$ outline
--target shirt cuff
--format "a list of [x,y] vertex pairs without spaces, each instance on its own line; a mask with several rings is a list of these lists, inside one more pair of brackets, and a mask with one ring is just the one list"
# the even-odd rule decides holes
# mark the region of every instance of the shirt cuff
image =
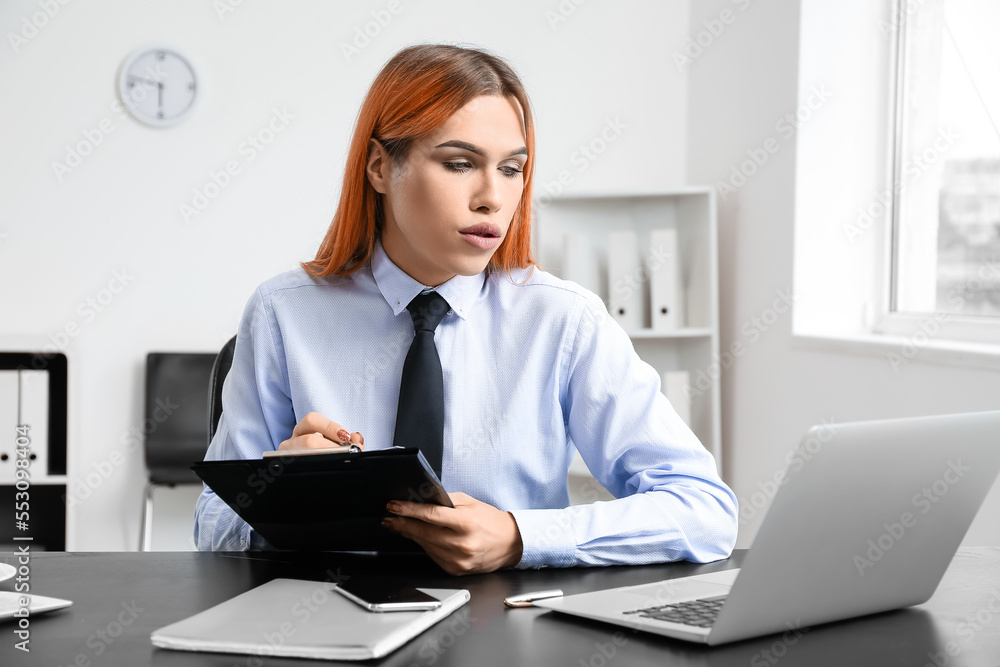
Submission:
[[520,533],[523,547],[521,560],[516,567],[523,569],[549,566],[568,567],[576,564],[576,542],[569,510],[548,509],[532,510],[508,510],[514,517]]

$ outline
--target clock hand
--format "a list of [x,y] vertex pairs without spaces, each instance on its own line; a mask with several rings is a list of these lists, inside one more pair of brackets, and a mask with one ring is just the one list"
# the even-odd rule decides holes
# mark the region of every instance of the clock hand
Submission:
[[163,93],[163,85],[162,81],[157,83],[158,89],[158,102],[160,111],[162,111]]
[[129,75],[129,78],[138,81],[143,82],[148,84],[159,85],[159,82],[132,75]]

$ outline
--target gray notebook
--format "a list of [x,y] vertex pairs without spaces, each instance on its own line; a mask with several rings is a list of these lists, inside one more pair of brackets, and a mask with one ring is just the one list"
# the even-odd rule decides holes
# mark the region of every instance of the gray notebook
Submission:
[[155,631],[151,635],[152,645],[167,649],[346,660],[363,660],[384,656],[446,617],[470,600],[469,591],[462,589],[418,589],[442,601],[441,607],[432,611],[375,613],[366,610],[332,590],[334,583],[288,579],[275,579],[198,614]]

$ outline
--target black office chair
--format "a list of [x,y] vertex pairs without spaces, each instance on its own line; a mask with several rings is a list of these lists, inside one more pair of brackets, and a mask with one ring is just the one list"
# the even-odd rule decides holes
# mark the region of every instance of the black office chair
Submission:
[[225,379],[231,369],[237,337],[234,335],[223,347],[215,359],[211,372],[209,395],[209,424],[208,437],[209,445],[217,429],[222,410],[222,390]]
[[210,383],[217,355],[212,353],[148,353],[146,367],[145,410],[145,456],[148,475],[141,525],[140,550],[149,550],[152,538],[152,501],[153,489],[158,486],[173,487],[180,484],[200,484],[201,480],[190,469],[191,464],[204,458],[208,440],[207,433],[209,426]]

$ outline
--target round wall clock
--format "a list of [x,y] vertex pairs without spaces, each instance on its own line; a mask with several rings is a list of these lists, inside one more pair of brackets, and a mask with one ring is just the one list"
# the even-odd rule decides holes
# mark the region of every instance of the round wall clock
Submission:
[[169,48],[143,48],[132,53],[123,62],[118,80],[118,93],[126,109],[138,120],[151,126],[162,127],[173,125],[187,117],[193,107],[197,92],[197,79],[194,69],[188,60]]

